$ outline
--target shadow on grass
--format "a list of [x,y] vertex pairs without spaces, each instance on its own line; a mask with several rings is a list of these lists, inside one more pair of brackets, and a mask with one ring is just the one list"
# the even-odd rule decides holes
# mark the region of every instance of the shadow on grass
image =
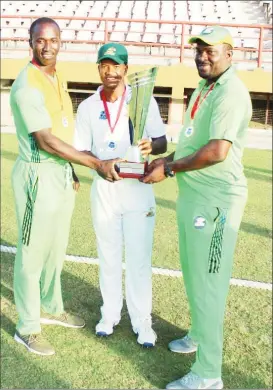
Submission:
[[[114,335],[106,339],[101,339],[102,349],[106,346],[109,352],[129,361],[136,368],[140,375],[148,381],[153,388],[164,388],[167,383],[180,377],[187,373],[194,360],[194,354],[184,355],[171,353],[167,347],[169,342],[173,339],[183,336],[187,331],[174,325],[153,313],[154,328],[158,335],[158,341],[155,348],[148,350],[141,348],[136,342],[136,336],[133,334],[127,312],[123,309],[121,322],[116,328]],[[40,362],[31,354],[18,352],[20,347],[14,344],[12,340],[6,339],[4,343],[6,360],[4,360],[5,375],[3,384],[13,388],[23,388],[26,383],[34,388],[71,388],[71,384],[66,382],[64,372],[64,379],[60,378],[46,370],[41,371]],[[76,269],[80,276],[83,271],[89,272],[90,266],[66,262],[62,276],[63,295],[66,309],[77,313],[86,319],[86,327],[85,332],[94,338],[94,329],[100,315],[99,310],[101,303],[101,296],[98,288],[91,283],[89,283],[79,276],[67,271],[67,267],[74,272]],[[223,379],[225,383],[225,388],[266,388],[266,385],[250,375],[246,376],[235,367],[229,367],[224,364],[223,369]],[[2,261],[2,278],[5,284],[1,291],[4,298],[13,304],[13,292],[11,288],[14,256],[10,254],[4,254]],[[11,338],[14,334],[15,324],[4,315],[2,321],[2,328]],[[24,373],[25,365],[29,368],[40,374],[30,379]],[[89,366],[83,360],[82,364],[88,383],[93,380],[89,376]],[[110,388],[112,383],[103,383],[103,387]],[[18,359],[21,363],[17,365],[15,371],[13,367]],[[57,354],[50,359],[59,359],[59,355]],[[13,363],[8,364],[8,359]]]
[[267,175],[260,173],[254,172],[252,168],[250,169],[245,168],[244,170],[246,175],[247,179],[252,179],[260,181],[270,182],[271,184],[272,180],[272,176],[271,175]]
[[268,238],[272,237],[272,230],[255,225],[246,222],[242,222],[240,228],[240,230],[242,230],[248,233],[249,233],[262,236]]
[[1,152],[1,158],[3,158],[14,161],[17,159],[18,155],[18,153],[15,153],[5,150],[2,149]]
[[268,169],[260,168],[249,166],[244,166],[244,170],[245,169],[249,171],[255,171],[261,173],[269,174],[271,177],[272,173],[272,170]]

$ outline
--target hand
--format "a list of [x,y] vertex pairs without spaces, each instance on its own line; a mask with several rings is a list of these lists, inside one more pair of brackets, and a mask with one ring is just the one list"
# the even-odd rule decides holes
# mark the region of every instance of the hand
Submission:
[[[148,173],[141,179],[140,180],[141,182],[149,184],[157,183],[166,179],[165,172],[164,174],[165,168],[165,164],[163,163],[159,164],[161,163],[156,164],[155,162],[154,166],[155,167],[149,170],[148,168]],[[154,163],[152,162],[153,163],[149,165],[151,165]]]
[[74,191],[78,192],[80,187],[80,183],[79,180],[76,175],[75,175],[77,179],[76,181],[73,176],[73,182],[72,184]]
[[148,166],[148,170],[147,171],[148,173],[152,172],[154,168],[163,164],[165,167],[166,161],[164,158],[156,158],[158,159],[154,159]]
[[143,158],[146,158],[150,153],[151,155],[152,149],[152,141],[151,141],[147,139],[143,139],[138,142],[138,146],[141,152]]
[[74,191],[78,192],[80,187],[80,182],[77,176],[71,163],[70,164],[70,165],[72,169],[72,174],[73,182],[72,184]]
[[115,168],[115,164],[122,161],[121,159],[114,159],[110,160],[103,160],[101,161],[98,169],[97,170],[98,175],[108,181],[112,182],[120,180],[122,180],[122,179],[118,174]]

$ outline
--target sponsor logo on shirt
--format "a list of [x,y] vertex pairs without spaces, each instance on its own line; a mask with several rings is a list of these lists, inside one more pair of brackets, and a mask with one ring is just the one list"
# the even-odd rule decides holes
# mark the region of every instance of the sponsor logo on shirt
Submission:
[[106,120],[107,119],[105,111],[101,111],[99,118],[101,120]]
[[206,220],[205,218],[201,216],[198,216],[194,218],[194,227],[197,229],[203,229],[206,225]]

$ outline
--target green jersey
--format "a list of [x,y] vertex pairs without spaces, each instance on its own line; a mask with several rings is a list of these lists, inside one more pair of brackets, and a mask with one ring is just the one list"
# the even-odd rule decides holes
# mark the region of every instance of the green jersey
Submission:
[[[194,91],[187,110],[184,123],[176,150],[174,160],[183,158],[195,152],[214,139],[229,140],[232,144],[227,157],[223,162],[203,169],[176,173],[180,197],[202,204],[209,204],[214,206],[227,207],[233,203],[247,198],[247,182],[243,171],[242,160],[243,150],[245,145],[249,123],[252,115],[252,107],[249,93],[243,82],[237,77],[232,66],[217,80],[213,88],[206,85],[206,80],[200,81],[198,88]],[[194,117],[192,119],[193,109],[197,106]]]
[[22,160],[29,162],[41,162],[52,161],[61,163],[65,163],[64,160],[37,148],[36,143],[31,133],[44,129],[50,129],[51,133],[65,142],[72,144],[74,127],[73,110],[71,101],[67,89],[67,84],[62,78],[61,74],[57,70],[55,78],[50,78],[30,62],[20,73],[14,82],[11,89],[10,100],[11,109],[13,114],[19,146],[19,155]]

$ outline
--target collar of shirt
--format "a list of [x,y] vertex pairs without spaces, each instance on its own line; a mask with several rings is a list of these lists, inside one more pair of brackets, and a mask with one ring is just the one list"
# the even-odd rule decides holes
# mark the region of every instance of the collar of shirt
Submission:
[[[226,83],[234,73],[235,71],[234,67],[232,66],[230,66],[219,78],[216,82],[216,86],[218,84],[221,84],[219,85]],[[199,88],[202,89],[206,83],[206,81],[207,80],[203,79],[199,82]],[[208,86],[207,86],[208,88],[210,87]]]
[[[129,85],[125,85],[126,90],[125,94],[125,98],[126,104],[130,104],[129,103],[131,99],[132,93],[131,87]],[[100,101],[101,100],[100,93],[103,88],[103,86],[99,86],[96,92],[95,91],[95,96],[96,100]],[[117,98],[120,99],[121,99],[121,97]]]

